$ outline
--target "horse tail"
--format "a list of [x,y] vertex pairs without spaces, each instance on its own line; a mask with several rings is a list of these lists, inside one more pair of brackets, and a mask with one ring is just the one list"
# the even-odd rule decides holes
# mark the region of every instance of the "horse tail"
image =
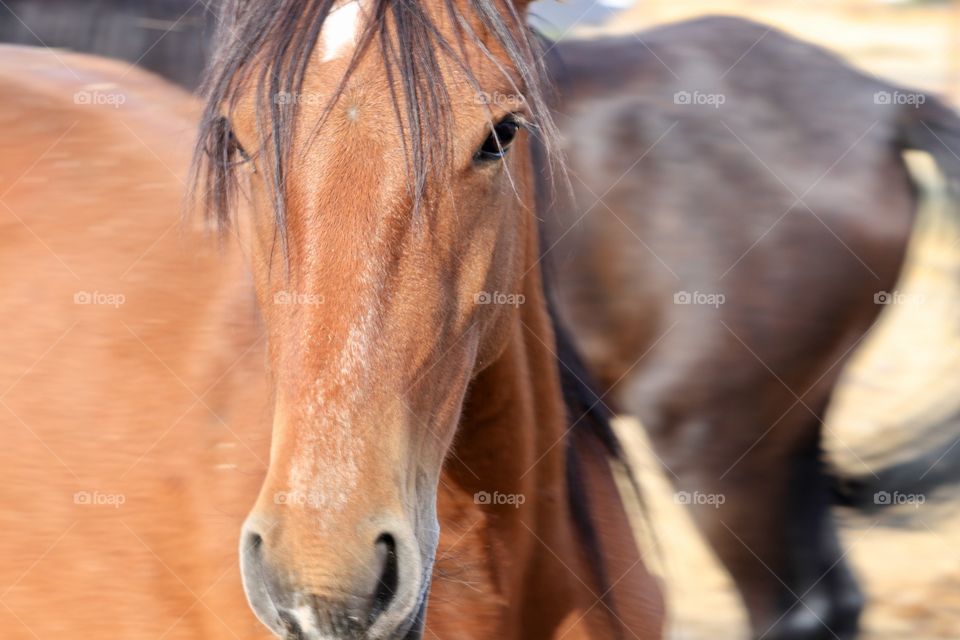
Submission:
[[[901,459],[866,473],[849,476],[833,475],[834,503],[869,513],[878,512],[903,503],[903,499],[923,499],[939,489],[960,484],[960,436],[955,435],[930,446],[907,459]],[[925,96],[921,103],[905,105],[901,108],[898,143],[901,149],[922,151],[931,154],[947,183],[949,192],[955,200],[954,209],[960,209],[960,116],[941,101],[931,96]],[[924,432],[932,434],[958,434],[960,416],[950,416],[938,424],[923,427]]]
[[932,96],[924,96],[922,103],[915,105],[904,105],[901,110],[901,116],[898,129],[900,136],[899,144],[904,149],[923,151],[931,155],[946,179],[952,195],[960,198],[960,116],[940,100]]
[[[869,514],[877,513],[899,505],[926,503],[935,492],[960,485],[960,437],[953,435],[906,459],[899,460],[865,473],[845,476],[838,474],[832,475],[834,503],[839,506],[847,507]],[[957,416],[929,428],[931,433],[958,433]]]

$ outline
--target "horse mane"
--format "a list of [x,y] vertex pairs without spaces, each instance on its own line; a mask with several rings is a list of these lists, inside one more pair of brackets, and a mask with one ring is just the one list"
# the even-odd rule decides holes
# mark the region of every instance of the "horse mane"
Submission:
[[[589,381],[590,377],[571,339],[548,300],[548,306],[556,337],[557,361],[570,432],[588,433],[608,457],[621,463],[630,472],[623,449],[610,421],[612,416]],[[592,571],[600,589],[600,598],[615,620],[619,621],[612,591],[613,583],[605,565],[602,542],[591,510],[590,499],[585,489],[583,452],[578,448],[576,439],[570,436],[566,444],[566,479],[569,509]]]
[[[456,36],[451,42],[418,0],[370,0],[370,22],[366,25],[344,75],[314,127],[315,132],[332,109],[369,45],[378,40],[396,117],[403,134],[411,198],[416,211],[425,203],[427,184],[445,167],[450,146],[450,101],[440,68],[443,57],[461,69],[479,95],[482,90],[467,60],[466,43],[470,43],[496,65],[515,93],[524,97],[533,129],[553,159],[560,159],[558,136],[547,101],[548,82],[539,40],[526,25],[511,0],[442,0],[441,16],[455,26]],[[229,116],[244,90],[255,90],[256,119],[263,148],[247,152],[262,157],[272,198],[278,238],[286,256],[286,212],[285,183],[300,101],[277,98],[299,95],[324,23],[335,6],[335,0],[223,0],[213,56],[201,92],[206,101],[194,156],[192,200],[223,229],[229,226],[235,189],[234,170],[244,160],[236,158],[236,142],[229,127]],[[508,67],[496,59],[484,37],[491,38],[508,59]],[[483,35],[470,26],[478,22]]]
[[[555,215],[553,208],[559,205],[547,166],[550,160],[544,147],[535,140],[531,146],[534,166],[536,211],[541,215],[539,227],[540,261],[544,294],[548,313],[554,330],[557,367],[570,433],[584,433],[612,461],[623,468],[646,517],[646,508],[639,485],[620,440],[612,425],[612,413],[596,390],[595,383],[557,309],[553,285],[554,267],[548,256],[550,245],[545,220],[547,215]],[[619,624],[617,604],[613,601],[612,582],[605,565],[601,539],[592,515],[589,497],[585,490],[583,452],[578,448],[575,437],[569,437],[566,446],[566,459],[568,506],[591,568],[600,587],[600,597],[614,621]]]

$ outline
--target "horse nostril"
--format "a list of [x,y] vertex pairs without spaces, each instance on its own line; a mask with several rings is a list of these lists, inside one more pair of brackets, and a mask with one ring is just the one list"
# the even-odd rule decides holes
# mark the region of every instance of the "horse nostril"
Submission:
[[285,615],[280,607],[286,605],[285,590],[279,589],[277,582],[265,556],[266,548],[266,540],[247,522],[241,535],[239,552],[241,575],[247,598],[257,618],[275,634],[287,638],[301,638],[299,627],[293,626],[297,620]]
[[248,531],[245,536],[243,542],[243,552],[255,558],[259,558],[261,554],[261,548],[263,543],[263,539],[260,534],[254,531]]
[[390,606],[393,601],[398,588],[399,574],[395,539],[391,534],[385,533],[378,538],[376,545],[378,552],[384,558],[381,573],[371,607],[368,624],[372,625]]

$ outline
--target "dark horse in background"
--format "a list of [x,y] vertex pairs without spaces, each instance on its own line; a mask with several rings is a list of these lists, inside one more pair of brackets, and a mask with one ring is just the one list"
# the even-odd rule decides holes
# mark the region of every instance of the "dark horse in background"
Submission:
[[0,42],[67,49],[125,60],[164,76],[190,89],[198,87],[210,49],[210,44],[215,28],[215,18],[207,0],[6,0],[0,7]]
[[[901,153],[909,148],[930,152],[955,188],[960,180],[960,120],[937,99],[863,75],[826,51],[740,19],[708,18],[651,30],[636,37],[558,44],[552,64],[560,98],[557,121],[565,137],[576,206],[557,205],[548,219],[561,313],[613,409],[640,417],[651,437],[657,454],[706,537],[732,575],[744,599],[756,638],[800,640],[855,637],[863,596],[845,562],[830,510],[836,487],[822,454],[823,419],[842,369],[893,293],[917,208],[917,193]],[[866,471],[866,485],[890,475]],[[862,485],[858,495],[869,503],[874,491]]]
[[[960,121],[935,99],[860,74],[823,50],[743,20],[712,18],[668,26],[626,38],[556,44],[549,53],[558,90],[557,120],[565,137],[576,206],[556,201],[548,239],[561,312],[605,391],[596,403],[640,417],[667,472],[690,502],[695,519],[733,577],[745,601],[756,638],[791,639],[854,638],[863,598],[844,560],[829,509],[836,492],[821,452],[822,420],[843,367],[882,309],[874,297],[894,289],[914,217],[917,195],[900,153],[907,148],[930,151],[950,179],[960,179]],[[14,14],[0,19],[0,40],[71,48],[128,59],[193,89],[205,64],[211,13],[188,0],[69,2],[58,0],[7,0]],[[869,471],[847,503],[870,507],[875,485],[890,489],[918,480],[912,465]],[[925,491],[944,474],[927,474]],[[923,462],[941,460],[937,451]]]

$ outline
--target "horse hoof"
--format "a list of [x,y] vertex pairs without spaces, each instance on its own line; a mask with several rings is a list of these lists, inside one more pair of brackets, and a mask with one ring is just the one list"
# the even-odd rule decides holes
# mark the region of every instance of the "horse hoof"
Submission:
[[854,586],[841,594],[829,595],[818,589],[804,598],[802,603],[795,603],[790,610],[768,629],[762,630],[755,636],[755,640],[855,640],[858,634],[859,620],[864,603],[863,597],[858,589]]

